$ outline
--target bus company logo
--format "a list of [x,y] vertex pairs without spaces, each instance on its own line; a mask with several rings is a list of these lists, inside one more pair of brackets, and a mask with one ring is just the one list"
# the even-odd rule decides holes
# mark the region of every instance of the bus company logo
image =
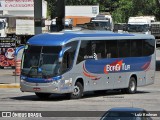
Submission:
[[104,73],[107,74],[110,72],[115,72],[122,71],[120,70],[126,71],[130,70],[130,65],[125,65],[127,64],[123,63],[123,60],[119,61],[118,60],[110,64],[107,64],[104,68]]

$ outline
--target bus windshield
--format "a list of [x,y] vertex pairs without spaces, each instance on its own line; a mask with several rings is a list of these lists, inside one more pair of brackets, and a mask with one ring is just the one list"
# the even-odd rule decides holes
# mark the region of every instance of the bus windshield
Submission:
[[60,67],[60,65],[58,61],[58,56],[62,48],[61,46],[26,46],[23,57],[22,66],[22,70],[21,74],[29,77],[40,78],[49,78],[59,75],[58,70]]
[[146,32],[150,29],[148,29],[148,25],[147,24],[145,25],[146,24],[142,25],[133,25],[129,24],[128,27],[128,32]]

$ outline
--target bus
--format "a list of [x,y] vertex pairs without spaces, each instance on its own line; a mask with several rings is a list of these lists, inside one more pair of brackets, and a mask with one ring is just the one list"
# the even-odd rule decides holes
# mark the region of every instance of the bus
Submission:
[[21,70],[20,83],[20,90],[23,92],[33,92],[40,98],[48,98],[52,94],[67,94],[72,99],[78,99],[82,97],[86,91],[101,91],[117,89],[130,94],[136,93],[137,87],[149,85],[154,83],[155,73],[155,57],[156,59],[155,50],[155,39],[152,35],[138,34],[119,33],[115,33],[110,31],[95,31],[84,30],[80,31],[66,31],[55,33],[50,33],[40,34],[30,38],[24,47],[24,52],[22,58]]

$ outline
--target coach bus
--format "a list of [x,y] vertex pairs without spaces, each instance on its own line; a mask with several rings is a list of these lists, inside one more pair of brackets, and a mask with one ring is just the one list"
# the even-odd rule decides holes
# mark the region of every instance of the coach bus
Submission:
[[77,99],[82,97],[84,92],[89,91],[100,91],[117,89],[130,94],[136,93],[137,87],[149,85],[154,83],[155,73],[155,39],[152,35],[138,34],[119,33],[115,33],[108,31],[89,31],[78,31],[53,33],[49,33],[37,35],[29,39],[29,40],[25,46],[23,55],[22,60],[20,81],[21,91],[24,92],[33,92],[40,98],[48,98],[52,93],[61,94],[65,94],[69,95],[73,99]]

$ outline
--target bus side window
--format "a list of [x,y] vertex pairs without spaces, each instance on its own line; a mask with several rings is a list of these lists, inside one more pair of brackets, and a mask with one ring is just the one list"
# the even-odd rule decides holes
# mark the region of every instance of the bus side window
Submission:
[[[105,41],[101,40],[97,41],[92,41],[92,54],[93,56],[95,52],[96,53],[99,60],[100,59],[106,58],[106,54],[105,45]],[[93,50],[94,48],[94,52]]]
[[118,49],[117,42],[118,44],[117,40],[107,40],[105,44],[106,44],[105,51],[106,49],[106,57],[109,58],[117,58],[118,56]]
[[62,73],[63,73],[69,70],[73,65],[74,60],[77,48],[78,42],[79,41],[75,41],[68,43],[64,46],[67,47],[72,47],[64,53],[62,65]]
[[89,59],[84,57],[86,56],[94,56],[92,55],[93,49],[92,48],[91,41],[82,41],[80,47],[78,55],[77,61],[76,65],[77,64],[87,59]]
[[142,40],[131,40],[130,48],[131,50],[131,57],[141,57],[142,55]]
[[62,71],[63,73],[67,71],[70,67],[71,65],[70,55],[67,51],[64,55],[62,65]]
[[155,48],[154,40],[144,40],[143,43],[143,56],[149,56],[153,54],[154,52],[154,46]]
[[119,53],[119,57],[130,57],[130,40],[119,40],[118,43],[118,53],[119,51],[118,55]]

